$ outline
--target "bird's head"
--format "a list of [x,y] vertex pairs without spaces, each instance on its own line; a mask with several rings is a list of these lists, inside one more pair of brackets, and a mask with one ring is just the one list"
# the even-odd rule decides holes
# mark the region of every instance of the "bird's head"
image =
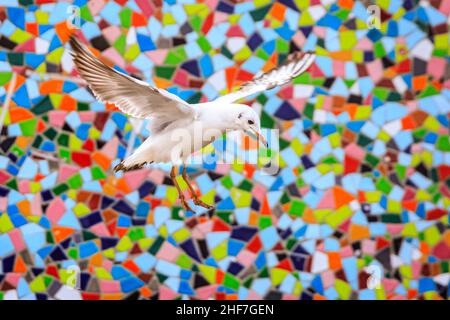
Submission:
[[235,122],[237,126],[238,130],[242,130],[245,133],[256,138],[258,142],[263,143],[265,147],[268,147],[267,141],[261,133],[260,124],[260,119],[258,114],[250,107],[246,105],[242,104],[235,104],[236,108],[235,113]]

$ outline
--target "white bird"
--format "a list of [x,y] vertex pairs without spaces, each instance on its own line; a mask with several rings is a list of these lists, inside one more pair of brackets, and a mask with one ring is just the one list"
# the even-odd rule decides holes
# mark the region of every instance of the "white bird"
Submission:
[[286,84],[309,68],[315,59],[315,54],[311,52],[302,53],[297,52],[284,63],[278,67],[260,75],[241,86],[238,91],[222,96],[211,102],[195,104],[189,104],[177,96],[163,89],[153,87],[144,82],[117,71],[107,66],[93,55],[93,54],[72,35],[70,42],[72,49],[71,54],[79,74],[85,80],[97,99],[102,102],[115,104],[121,111],[133,117],[151,119],[150,128],[151,135],[128,157],[115,167],[114,171],[127,171],[141,168],[148,163],[169,162],[173,164],[170,175],[174,184],[178,191],[182,205],[187,210],[193,211],[187,202],[176,180],[178,165],[183,164],[182,176],[187,184],[193,202],[208,209],[213,207],[201,201],[187,178],[186,169],[186,160],[194,152],[202,148],[227,132],[233,130],[240,130],[248,134],[255,135],[259,141],[267,145],[265,138],[260,134],[260,122],[259,115],[250,107],[244,104],[238,104],[233,102],[262,91]]

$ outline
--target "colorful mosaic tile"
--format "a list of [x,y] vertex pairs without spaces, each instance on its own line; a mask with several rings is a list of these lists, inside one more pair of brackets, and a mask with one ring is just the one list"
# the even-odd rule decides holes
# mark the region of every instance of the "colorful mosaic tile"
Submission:
[[[71,3],[42,0],[2,0],[0,10],[0,131],[0,299],[169,299],[193,297],[203,299],[447,299],[449,292],[450,228],[450,141],[449,137],[450,83],[448,17],[450,13],[450,1],[374,1],[379,11],[379,28],[372,28],[366,1],[341,0],[219,1],[128,1],[78,0]],[[79,13],[79,35],[105,63],[173,93],[191,103],[205,102],[232,90],[258,73],[282,63],[291,52],[312,50],[318,55],[310,70],[285,87],[265,92],[247,102],[261,113],[262,127],[280,129],[280,171],[272,177],[253,164],[229,165],[214,163],[188,169],[204,201],[216,204],[215,212],[182,213],[176,190],[168,177],[168,166],[152,167],[115,176],[110,169],[150,134],[146,128],[118,111],[114,105],[100,104],[77,77],[69,54],[68,37],[77,18],[71,12]]]

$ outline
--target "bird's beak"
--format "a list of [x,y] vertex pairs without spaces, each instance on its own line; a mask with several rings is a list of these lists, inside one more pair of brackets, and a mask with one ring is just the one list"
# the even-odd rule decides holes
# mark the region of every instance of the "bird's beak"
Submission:
[[268,144],[266,139],[261,133],[256,130],[252,128],[250,128],[252,133],[255,135],[258,141],[258,142],[263,144],[265,148],[268,148]]

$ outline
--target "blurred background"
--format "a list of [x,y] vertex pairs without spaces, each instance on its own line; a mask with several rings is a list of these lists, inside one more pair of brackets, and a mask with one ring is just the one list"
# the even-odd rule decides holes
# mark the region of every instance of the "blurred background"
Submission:
[[[450,247],[449,214],[450,201],[449,78],[449,1],[376,1],[330,0],[234,1],[228,0],[184,1],[136,0],[55,2],[47,0],[1,0],[0,15],[0,299],[314,299],[448,299]],[[278,150],[269,150],[270,156],[279,158],[279,169],[274,175],[264,174],[259,166],[251,163],[224,164],[214,160],[222,145],[211,145],[202,150],[212,161],[188,168],[201,199],[216,206],[215,211],[182,212],[165,164],[115,176],[110,169],[150,135],[146,123],[129,118],[111,105],[99,104],[78,77],[69,54],[68,37],[73,32],[105,63],[151,84],[168,90],[191,103],[208,101],[232,91],[261,71],[267,71],[283,62],[290,52],[313,50],[318,55],[311,69],[287,86],[267,91],[245,102],[260,113],[263,128],[279,130]],[[245,152],[252,144],[237,140],[232,142]]]

